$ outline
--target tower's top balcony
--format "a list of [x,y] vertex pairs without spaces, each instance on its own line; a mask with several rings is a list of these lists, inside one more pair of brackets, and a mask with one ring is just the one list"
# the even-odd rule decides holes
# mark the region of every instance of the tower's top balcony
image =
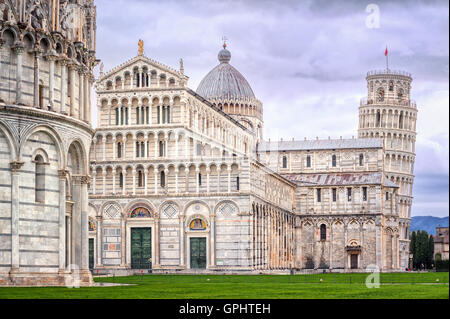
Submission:
[[397,106],[410,107],[416,109],[417,109],[416,101],[412,100],[397,98],[372,99],[363,98],[360,102],[360,106],[379,105],[392,105]]
[[373,70],[368,72],[367,75],[368,79],[369,77],[378,76],[388,76],[386,77],[394,76],[398,76],[407,77],[411,80],[412,80],[412,76],[410,73],[403,71],[399,70],[395,70],[385,69],[383,70]]

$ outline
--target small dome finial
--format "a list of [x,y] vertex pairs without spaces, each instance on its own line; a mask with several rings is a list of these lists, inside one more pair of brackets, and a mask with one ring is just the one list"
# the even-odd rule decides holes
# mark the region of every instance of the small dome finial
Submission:
[[223,48],[226,49],[227,45],[226,43],[228,39],[226,38],[228,37],[224,36],[222,38],[223,44]]
[[231,52],[226,49],[227,45],[226,42],[228,39],[224,36],[223,38],[222,36],[223,44],[223,49],[219,52],[218,57],[219,61],[222,63],[229,63],[229,62],[231,59]]

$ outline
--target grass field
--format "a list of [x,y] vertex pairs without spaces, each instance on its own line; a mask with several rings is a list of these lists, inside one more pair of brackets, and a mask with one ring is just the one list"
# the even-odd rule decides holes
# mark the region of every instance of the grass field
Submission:
[[278,275],[152,275],[121,277],[111,277],[95,278],[95,282],[133,284],[129,286],[98,287],[70,289],[66,288],[0,288],[0,299],[12,298],[17,299],[106,299],[199,299],[287,299],[291,298],[300,299],[420,299],[449,299],[449,272],[446,273],[408,273],[380,274],[381,283],[380,288],[367,288],[365,284],[367,274],[348,274]]

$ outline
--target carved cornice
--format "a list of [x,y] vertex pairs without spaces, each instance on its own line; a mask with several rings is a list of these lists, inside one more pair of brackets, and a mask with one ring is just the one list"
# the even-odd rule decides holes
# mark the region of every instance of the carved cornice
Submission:
[[24,162],[14,161],[10,163],[10,166],[13,173],[18,172],[24,164]]

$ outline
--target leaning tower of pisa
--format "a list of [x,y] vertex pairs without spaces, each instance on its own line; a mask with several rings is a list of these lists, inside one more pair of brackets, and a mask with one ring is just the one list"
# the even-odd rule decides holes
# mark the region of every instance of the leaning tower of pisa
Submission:
[[411,86],[412,78],[410,74],[402,71],[395,71],[388,69],[368,72],[367,76],[368,96],[362,100],[359,109],[359,138],[382,138],[384,142],[385,153],[384,168],[384,176],[398,185],[398,231],[400,254],[400,264],[402,269],[408,268],[409,250],[409,228],[410,224],[414,173],[417,109],[416,104],[411,98]]

